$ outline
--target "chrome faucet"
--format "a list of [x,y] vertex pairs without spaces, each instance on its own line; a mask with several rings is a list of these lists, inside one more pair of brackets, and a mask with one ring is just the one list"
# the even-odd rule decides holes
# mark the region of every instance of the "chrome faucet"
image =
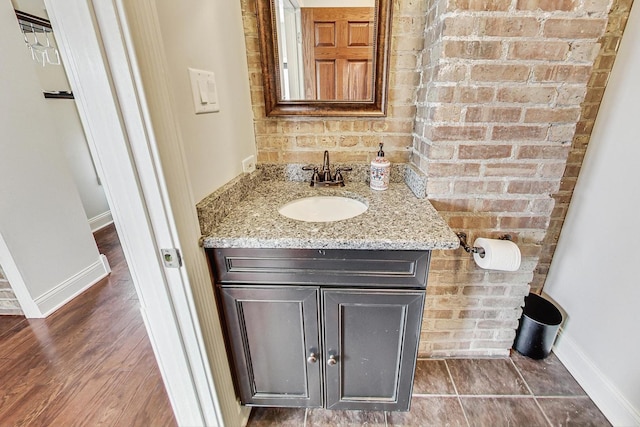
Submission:
[[342,171],[352,171],[351,167],[337,167],[335,174],[332,178],[330,167],[329,152],[325,149],[322,168],[321,172],[317,166],[305,166],[301,168],[304,170],[309,170],[313,171],[310,183],[310,186],[314,186],[318,185],[323,186],[344,186],[344,179],[342,175]]

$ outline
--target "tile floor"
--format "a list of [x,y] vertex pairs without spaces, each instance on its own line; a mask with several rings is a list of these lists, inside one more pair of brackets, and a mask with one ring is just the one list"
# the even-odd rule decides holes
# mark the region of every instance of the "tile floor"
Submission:
[[411,408],[409,412],[330,411],[322,409],[253,408],[248,427],[266,426],[333,426],[467,426],[471,427],[482,426],[492,427],[511,426],[611,426],[607,420],[554,354],[543,360],[536,361],[513,352],[510,358],[500,359],[448,359],[444,360],[428,359],[418,361],[416,371]]

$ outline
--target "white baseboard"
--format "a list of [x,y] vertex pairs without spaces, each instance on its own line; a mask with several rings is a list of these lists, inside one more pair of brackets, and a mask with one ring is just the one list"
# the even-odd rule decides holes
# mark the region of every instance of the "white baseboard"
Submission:
[[44,294],[34,300],[41,314],[39,317],[47,317],[61,307],[78,295],[108,275],[111,270],[106,256],[100,254],[99,259],[92,264],[73,276],[59,284]]
[[554,348],[554,352],[560,360],[583,388],[591,399],[614,426],[640,426],[640,410],[632,405],[617,388],[582,350],[579,346],[566,332],[561,330]]
[[92,233],[94,233],[99,230],[113,223],[112,215],[110,211],[107,211],[94,217],[89,219],[89,223]]

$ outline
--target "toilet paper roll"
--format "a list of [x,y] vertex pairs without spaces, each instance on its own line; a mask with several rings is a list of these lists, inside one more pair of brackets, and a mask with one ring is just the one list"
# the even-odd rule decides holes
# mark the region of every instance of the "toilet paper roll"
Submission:
[[474,260],[478,266],[484,269],[507,271],[515,271],[519,269],[521,260],[521,253],[517,245],[513,241],[505,240],[482,238],[477,238],[472,246],[483,248],[485,252],[482,258],[479,253],[474,253]]

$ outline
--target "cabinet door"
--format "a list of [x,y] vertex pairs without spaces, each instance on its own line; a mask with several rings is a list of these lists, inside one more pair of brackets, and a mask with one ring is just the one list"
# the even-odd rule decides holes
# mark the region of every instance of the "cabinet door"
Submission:
[[323,292],[324,320],[325,329],[324,334],[326,390],[326,407],[330,409],[398,410],[409,410],[425,291],[390,291],[328,290]]
[[318,288],[280,288],[222,287],[221,291],[229,337],[231,345],[241,399],[244,404],[267,406],[322,407],[322,397],[320,381],[321,369],[318,322]]

